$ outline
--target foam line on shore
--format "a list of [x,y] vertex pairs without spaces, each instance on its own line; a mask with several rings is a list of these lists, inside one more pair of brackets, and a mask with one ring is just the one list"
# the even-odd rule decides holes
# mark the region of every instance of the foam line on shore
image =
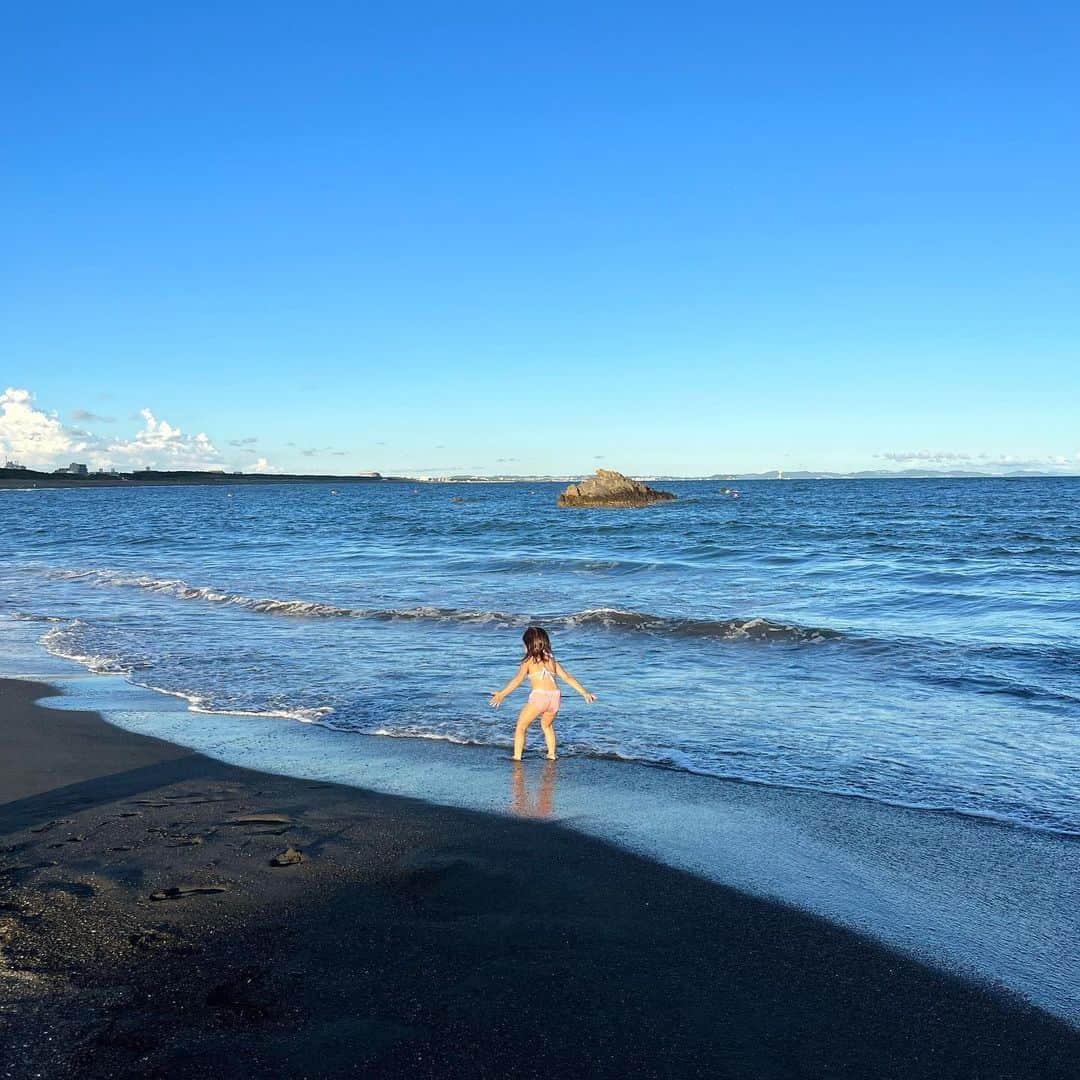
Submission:
[[[186,701],[190,711],[210,715],[256,717],[293,720],[306,724],[319,724],[352,734],[397,738],[412,738],[463,745],[504,747],[502,742],[483,737],[458,736],[412,724],[395,729],[380,723],[373,727],[357,726],[333,718],[337,710],[329,704],[308,707],[281,705],[253,708],[211,703],[205,695],[192,690],[159,686],[136,675],[145,665],[115,656],[84,653],[66,643],[66,631],[82,625],[81,619],[65,620],[51,616],[16,613],[15,621],[56,623],[38,640],[52,656],[75,662],[94,674],[124,676],[132,685]],[[564,746],[564,753],[690,773],[722,780],[800,791],[818,791],[823,789],[811,784],[786,781],[777,777],[766,779],[735,767],[700,767],[685,755],[636,753],[578,745]],[[828,794],[871,801],[904,808],[956,814],[1059,835],[1077,837],[1080,833],[1067,822],[1042,822],[995,812],[988,808],[974,809],[945,802],[914,801],[867,793],[846,785],[835,784],[826,789]],[[746,757],[738,751],[731,751],[729,757]],[[598,708],[610,708],[609,703],[600,702]]]

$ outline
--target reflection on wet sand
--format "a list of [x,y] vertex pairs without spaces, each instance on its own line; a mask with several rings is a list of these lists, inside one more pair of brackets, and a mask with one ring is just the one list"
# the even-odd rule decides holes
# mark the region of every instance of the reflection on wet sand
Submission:
[[548,817],[552,812],[557,761],[545,761],[540,776],[539,787],[534,804],[524,766],[521,762],[514,762],[511,777],[511,812],[517,815],[527,817]]

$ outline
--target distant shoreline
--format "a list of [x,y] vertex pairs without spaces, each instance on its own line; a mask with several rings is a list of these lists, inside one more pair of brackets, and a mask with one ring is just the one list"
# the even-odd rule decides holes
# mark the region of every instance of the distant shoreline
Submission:
[[227,486],[278,483],[312,484],[327,483],[339,485],[354,484],[404,483],[413,482],[404,477],[285,474],[247,474],[193,471],[165,471],[147,470],[130,473],[87,474],[44,473],[31,470],[0,469],[0,488],[134,488],[152,486]]
[[[0,469],[0,489],[71,488],[132,488],[162,486],[220,486],[286,484],[322,484],[345,485],[359,484],[508,483],[568,483],[580,479],[580,475],[542,476],[457,476],[423,477],[368,475],[254,474],[196,471],[145,470],[127,473],[97,473],[85,475],[40,472],[26,469]],[[994,473],[960,472],[934,472],[927,470],[901,470],[852,473],[798,472],[779,477],[774,473],[717,474],[706,476],[641,475],[634,478],[651,481],[682,482],[737,482],[760,481],[780,482],[814,480],[1039,479],[1077,480],[1080,475],[1030,472]]]

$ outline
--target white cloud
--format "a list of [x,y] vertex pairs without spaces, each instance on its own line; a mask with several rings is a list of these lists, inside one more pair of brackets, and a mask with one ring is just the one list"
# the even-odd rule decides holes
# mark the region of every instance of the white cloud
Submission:
[[222,466],[221,455],[204,432],[191,436],[185,436],[180,428],[171,426],[165,419],[159,420],[148,407],[139,411],[145,426],[131,439],[118,439],[108,443],[105,452],[112,456],[112,464],[122,463],[134,467],[151,467],[181,469],[197,469]]
[[933,451],[926,449],[911,451],[889,451],[876,454],[875,457],[902,463],[916,462],[936,464],[952,464],[971,461],[972,455],[964,452],[944,451]]
[[122,470],[147,467],[170,469],[210,469],[223,467],[222,456],[205,433],[185,435],[181,429],[157,418],[150,409],[143,409],[138,415],[144,425],[132,438],[102,437],[80,429],[65,427],[56,414],[35,408],[33,395],[27,389],[9,388],[0,397],[0,454],[19,460],[29,467],[47,470],[74,460],[85,462],[93,468],[115,467]]
[[932,466],[969,466],[973,471],[994,472],[1033,470],[1051,471],[1071,465],[1069,459],[1063,455],[1029,456],[982,452],[976,453],[922,449],[910,451],[891,451],[876,453],[874,457],[902,464]]
[[15,458],[30,466],[42,460],[50,460],[75,451],[79,445],[79,436],[66,431],[55,413],[49,414],[35,408],[29,390],[9,387],[0,396],[0,449],[5,457]]
[[264,457],[259,457],[249,471],[256,473],[273,473],[279,471],[276,467],[270,464],[268,460]]

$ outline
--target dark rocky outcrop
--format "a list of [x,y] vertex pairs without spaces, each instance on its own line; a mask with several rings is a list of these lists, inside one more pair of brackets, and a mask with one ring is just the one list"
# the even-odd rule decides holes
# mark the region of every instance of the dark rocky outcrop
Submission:
[[638,508],[657,502],[676,500],[676,495],[657,490],[612,470],[598,469],[595,476],[587,478],[577,484],[571,484],[558,496],[557,505],[562,507]]

